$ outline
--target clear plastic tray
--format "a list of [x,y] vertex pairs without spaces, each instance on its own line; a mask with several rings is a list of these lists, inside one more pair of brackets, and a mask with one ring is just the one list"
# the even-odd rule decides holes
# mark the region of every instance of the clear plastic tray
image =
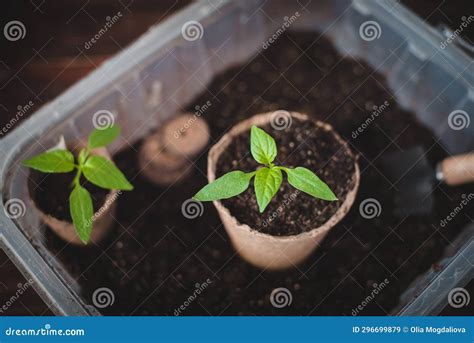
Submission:
[[[349,52],[375,67],[386,76],[400,103],[416,113],[420,120],[436,134],[452,154],[474,150],[474,124],[456,132],[448,128],[447,115],[455,110],[462,110],[472,117],[474,113],[474,66],[468,56],[453,45],[440,50],[440,43],[445,38],[395,1],[315,1],[311,2],[273,1],[249,1],[209,1],[192,4],[161,24],[152,28],[132,45],[111,59],[49,104],[43,107],[6,137],[0,140],[0,185],[3,200],[1,206],[9,199],[21,199],[28,209],[24,216],[15,220],[8,218],[0,208],[0,241],[9,256],[26,276],[34,280],[34,287],[55,313],[66,315],[96,315],[101,313],[79,296],[80,287],[44,245],[44,228],[28,197],[26,169],[19,165],[19,161],[52,145],[59,133],[70,139],[82,139],[92,128],[92,115],[99,110],[109,110],[123,129],[123,135],[111,148],[113,153],[124,147],[126,141],[133,142],[144,136],[191,101],[215,75],[232,65],[242,63],[261,49],[262,43],[278,29],[284,17],[299,12],[300,16],[290,29],[307,29],[326,34],[342,53]],[[447,267],[435,274],[429,273],[420,276],[401,298],[399,309],[393,314],[436,314],[446,303],[446,294],[453,286],[465,284],[473,277],[474,247],[472,230],[466,229],[451,252],[447,252],[443,264]],[[359,31],[361,24],[369,20],[378,22],[382,33],[379,39],[369,42],[360,38]],[[201,38],[191,42],[184,39],[181,32],[183,25],[190,21],[198,21],[205,32]]]

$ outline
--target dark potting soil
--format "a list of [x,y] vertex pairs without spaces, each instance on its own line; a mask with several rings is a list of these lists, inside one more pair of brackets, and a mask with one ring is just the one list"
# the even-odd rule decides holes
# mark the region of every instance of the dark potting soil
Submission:
[[[331,124],[348,142],[359,158],[361,182],[357,198],[349,214],[329,232],[322,244],[302,265],[283,272],[262,271],[241,260],[232,247],[213,205],[209,202],[183,216],[182,205],[206,183],[207,150],[196,159],[192,175],[181,183],[168,188],[154,186],[140,176],[137,161],[138,143],[113,158],[136,188],[131,192],[123,192],[117,200],[117,223],[105,242],[87,249],[68,246],[48,230],[46,236],[49,248],[76,280],[87,303],[93,304],[92,293],[100,287],[108,287],[114,293],[114,302],[100,309],[106,315],[333,315],[385,315],[397,306],[401,295],[418,276],[432,267],[470,219],[474,204],[473,200],[443,228],[439,223],[463,200],[462,195],[474,192],[473,186],[451,187],[439,185],[433,191],[435,207],[430,215],[399,218],[394,215],[392,207],[396,190],[385,176],[378,163],[382,154],[408,148],[418,144],[426,148],[428,160],[433,164],[446,156],[446,152],[429,131],[419,124],[414,114],[402,109],[389,91],[384,77],[362,62],[340,56],[328,40],[314,33],[285,33],[270,47],[242,66],[230,69],[215,78],[204,93],[188,106],[192,110],[210,101],[211,105],[202,115],[210,126],[213,143],[234,124],[257,113],[280,109],[299,111]],[[372,216],[360,216],[359,205],[366,199],[375,199],[381,206]],[[292,299],[286,306],[273,306],[271,301],[283,298],[270,296],[277,288],[286,288]],[[377,115],[373,115],[374,106],[381,108],[385,101],[389,104]]]
[[[338,198],[338,201],[326,201],[314,198],[302,192],[299,192],[288,183],[285,178],[279,190],[262,215],[259,211],[252,184],[250,188],[240,196],[222,201],[240,223],[244,223],[258,231],[278,236],[294,235],[311,230],[323,224],[336,213],[350,190],[354,187],[355,179],[355,156],[342,147],[341,143],[335,138],[334,134],[315,125],[313,121],[303,122],[294,118],[288,128],[275,130],[269,125],[261,127],[275,139],[278,151],[275,164],[292,168],[299,167],[305,167],[316,173],[331,189]],[[220,176],[232,170],[252,171],[257,169],[258,165],[250,154],[250,133],[246,132],[235,139],[223,153],[217,162],[216,175]]]
[[[29,191],[32,198],[36,205],[43,213],[48,214],[60,220],[72,221],[69,208],[69,197],[72,190],[71,184],[77,172],[63,173],[41,173],[37,171],[31,170],[29,180]],[[89,182],[83,177],[81,177],[81,185],[88,190],[92,198],[94,211],[98,211],[105,201],[107,195],[110,191],[98,187]]]

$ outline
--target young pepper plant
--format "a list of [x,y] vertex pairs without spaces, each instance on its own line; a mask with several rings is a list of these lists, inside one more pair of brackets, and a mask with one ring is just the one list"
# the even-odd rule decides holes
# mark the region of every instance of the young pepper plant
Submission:
[[46,173],[68,173],[75,170],[76,174],[71,185],[72,190],[69,197],[70,208],[70,212],[72,220],[79,237],[84,244],[88,243],[92,229],[94,216],[93,203],[90,193],[81,184],[81,176],[83,175],[88,181],[97,186],[105,189],[126,190],[132,190],[133,187],[119,169],[109,160],[101,156],[95,155],[91,153],[93,149],[106,146],[116,139],[120,133],[120,129],[117,125],[102,129],[94,129],[89,136],[87,146],[79,152],[76,162],[72,152],[64,149],[55,149],[40,154],[22,162],[22,164],[30,168]]
[[254,177],[254,187],[256,198],[260,213],[262,213],[276,194],[283,180],[283,172],[286,173],[289,184],[297,189],[306,193],[314,197],[329,201],[339,200],[327,185],[319,177],[310,170],[303,167],[290,168],[275,165],[274,161],[277,154],[277,149],[275,141],[268,133],[254,125],[251,129],[250,138],[250,147],[251,153],[256,162],[263,165],[255,171],[249,172],[245,172],[237,170],[225,174],[201,189],[193,198],[199,201],[210,201],[226,199],[239,195],[249,187],[251,179]]

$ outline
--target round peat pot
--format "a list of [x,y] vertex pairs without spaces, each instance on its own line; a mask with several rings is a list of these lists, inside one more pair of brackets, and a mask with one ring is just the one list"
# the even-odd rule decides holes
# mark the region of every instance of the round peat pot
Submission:
[[[96,210],[93,217],[93,226],[89,241],[89,243],[99,243],[107,234],[110,230],[112,226],[116,209],[115,201],[118,193],[115,189],[109,191],[100,189],[99,191],[103,193],[107,192],[103,198],[103,200],[98,206],[94,206]],[[31,194],[31,198],[33,199],[33,203],[39,212],[40,218],[60,237],[67,242],[77,245],[85,245],[80,239],[72,222],[63,218],[56,217],[54,213],[54,208],[46,213],[37,202],[36,194]],[[70,193],[70,183],[63,183],[61,188],[52,192],[47,189],[43,195],[49,197],[57,196],[60,191],[64,190]],[[111,160],[111,156],[105,148],[99,148],[92,150],[91,154],[102,156]],[[57,183],[52,180],[63,180],[64,174],[59,173],[57,174],[48,174],[47,178],[51,178],[51,182]],[[60,206],[65,208],[68,202],[64,201]],[[40,183],[37,187],[42,189],[43,185]],[[31,189],[32,185],[30,185],[30,193],[35,191]],[[41,176],[46,174],[37,174]],[[67,211],[70,210],[67,205]]]
[[170,120],[157,132],[147,137],[140,148],[138,160],[140,169],[145,177],[150,181],[161,186],[167,186],[172,185],[186,178],[192,171],[192,161],[208,144],[210,135],[207,123],[197,115],[189,113],[185,113]]
[[189,175],[192,170],[187,159],[175,155],[167,151],[161,141],[161,131],[147,137],[140,148],[138,156],[138,161],[140,169],[144,176],[150,181],[161,186],[168,186],[180,181]]
[[[332,141],[324,143],[335,145],[335,149],[345,155],[351,167],[350,180],[346,180],[348,187],[343,197],[336,193],[339,198],[338,205],[329,219],[316,227],[307,229],[303,232],[291,235],[274,235],[262,232],[251,227],[247,224],[239,221],[221,201],[214,201],[215,206],[235,249],[247,262],[264,269],[282,269],[297,265],[310,255],[327,234],[349,211],[355,199],[360,179],[360,173],[357,161],[346,142],[336,133],[330,125],[319,121],[310,120],[306,115],[295,112],[284,112],[289,116],[285,119],[290,123],[297,121],[309,123],[319,130],[323,130],[325,139]],[[224,151],[232,145],[238,136],[249,134],[252,125],[264,127],[270,124],[277,130],[280,123],[275,116],[275,111],[256,115],[236,125],[217,142],[210,150],[208,157],[208,182],[215,181],[218,162]],[[337,167],[339,163],[337,157],[329,157]],[[258,209],[249,207],[248,211],[258,211]],[[313,138],[318,141],[318,136]],[[266,216],[264,211],[261,216]],[[304,160],[300,166],[304,166]],[[306,199],[299,199],[300,202]]]
[[168,151],[174,155],[188,159],[192,159],[202,151],[208,144],[210,136],[210,131],[206,121],[195,114],[189,113],[185,113],[169,121],[163,128],[163,140]]

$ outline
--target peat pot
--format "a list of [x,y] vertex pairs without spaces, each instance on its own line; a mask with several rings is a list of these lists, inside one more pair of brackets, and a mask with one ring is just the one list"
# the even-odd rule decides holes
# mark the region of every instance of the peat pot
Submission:
[[[281,269],[290,267],[298,264],[314,251],[329,231],[347,214],[354,202],[359,184],[360,174],[358,164],[348,145],[333,129],[329,124],[311,120],[315,127],[320,128],[322,132],[328,133],[331,141],[326,143],[336,145],[335,150],[350,157],[353,161],[354,167],[350,182],[350,188],[343,198],[339,199],[340,205],[336,212],[324,223],[299,234],[288,236],[276,236],[258,231],[244,223],[240,223],[224,205],[221,201],[213,201],[227,232],[235,248],[243,258],[254,265],[264,269]],[[216,177],[216,165],[221,155],[229,145],[233,144],[236,137],[243,134],[249,134],[252,124],[260,127],[268,125],[275,119],[273,112],[256,115],[237,124],[216,143],[210,150],[208,157],[208,179],[211,183]],[[295,112],[285,112],[291,115],[291,121],[311,121],[306,115]]]

